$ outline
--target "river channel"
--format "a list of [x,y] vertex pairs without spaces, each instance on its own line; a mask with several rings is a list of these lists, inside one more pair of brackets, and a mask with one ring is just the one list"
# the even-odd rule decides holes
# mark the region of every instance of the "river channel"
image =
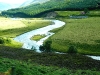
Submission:
[[[31,31],[18,36],[15,38],[14,39],[15,41],[23,43],[23,44],[22,48],[29,49],[33,50],[32,49],[34,50],[35,48],[36,52],[42,53],[41,52],[39,49],[40,45],[42,45],[45,40],[51,36],[55,34],[56,33],[49,32],[49,31],[54,29],[57,28],[61,27],[66,24],[65,23],[65,22],[58,20],[49,20],[53,22],[54,23],[45,27],[34,30]],[[31,37],[35,35],[39,35],[37,34],[43,35],[44,34],[47,36],[43,38],[38,41],[32,40],[30,40]],[[100,56],[93,56],[87,55],[85,56],[91,57],[91,58],[96,60],[100,60]]]
[[[22,48],[29,49],[35,49],[37,53],[38,52],[42,52],[39,50],[40,45],[42,45],[44,41],[45,40],[54,34],[54,33],[48,31],[55,29],[56,28],[62,27],[64,24],[65,26],[65,22],[64,22],[57,20],[49,20],[53,22],[52,24],[45,27],[34,30],[31,31],[23,34],[19,36],[18,36],[15,38],[13,39],[16,41],[23,43],[23,44]],[[43,38],[38,41],[32,40],[30,40],[31,37],[35,35],[40,35],[38,34],[43,35],[44,34],[47,36]]]

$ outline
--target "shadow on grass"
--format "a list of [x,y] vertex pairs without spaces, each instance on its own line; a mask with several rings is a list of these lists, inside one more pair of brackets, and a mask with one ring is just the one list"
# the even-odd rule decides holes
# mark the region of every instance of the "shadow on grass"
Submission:
[[[72,45],[76,47],[79,53],[91,55],[100,55],[100,40],[96,40],[95,43],[96,44],[92,44],[82,43],[78,43],[80,42],[75,43],[70,40],[66,40],[58,39],[54,39],[52,40],[51,38],[52,41],[60,45],[60,47],[65,46],[67,50],[67,47],[73,46]],[[65,50],[64,51],[65,53]]]
[[95,40],[96,43],[100,44],[100,40]]
[[64,67],[70,69],[86,69],[95,70],[93,69],[97,70],[100,70],[99,65],[100,67],[100,61],[94,60],[90,58],[80,54],[62,54],[48,53],[37,53],[31,50],[27,50],[19,48],[18,50],[18,48],[14,48],[3,46],[0,45],[0,57],[4,57],[7,58],[20,60],[25,61],[29,61],[29,59],[31,63],[34,63],[47,66],[53,66]]
[[96,55],[100,55],[100,40],[96,40],[96,44],[90,44],[82,43],[84,44],[78,43],[72,43],[69,45],[73,45],[77,47],[77,49],[80,49],[80,53],[85,54],[91,54]]

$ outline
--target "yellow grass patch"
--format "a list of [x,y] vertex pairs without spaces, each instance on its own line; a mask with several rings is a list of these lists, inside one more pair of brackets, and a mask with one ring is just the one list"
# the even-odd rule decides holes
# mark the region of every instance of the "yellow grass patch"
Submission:
[[25,27],[27,26],[19,20],[5,19],[7,18],[3,19],[0,19],[0,30],[12,29]]

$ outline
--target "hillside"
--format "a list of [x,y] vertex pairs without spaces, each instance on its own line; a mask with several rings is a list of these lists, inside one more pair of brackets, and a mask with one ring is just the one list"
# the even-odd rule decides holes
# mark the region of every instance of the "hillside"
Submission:
[[[88,0],[90,1],[84,0],[51,0],[49,1],[41,3],[43,4],[38,3],[34,4],[35,3],[30,4],[29,2],[29,6],[27,3],[26,5],[28,5],[28,6],[14,9],[12,9],[5,11],[2,12],[2,15],[7,15],[13,17],[38,17],[42,14],[46,13],[47,12],[58,10],[83,10],[85,8],[92,9],[99,8],[98,5],[98,4],[100,1],[98,0]],[[36,1],[39,2],[39,1],[40,0]],[[35,0],[34,2],[36,2]]]

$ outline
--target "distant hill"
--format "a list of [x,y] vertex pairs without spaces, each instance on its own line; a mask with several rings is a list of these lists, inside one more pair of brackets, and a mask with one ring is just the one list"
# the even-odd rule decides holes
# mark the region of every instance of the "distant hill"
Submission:
[[29,3],[29,1],[24,3],[20,8],[12,9],[5,11],[2,12],[3,15],[6,15],[14,17],[38,17],[43,14],[49,12],[59,10],[84,10],[85,8],[92,9],[96,9],[98,6],[98,2],[99,4],[100,0],[31,0]]

